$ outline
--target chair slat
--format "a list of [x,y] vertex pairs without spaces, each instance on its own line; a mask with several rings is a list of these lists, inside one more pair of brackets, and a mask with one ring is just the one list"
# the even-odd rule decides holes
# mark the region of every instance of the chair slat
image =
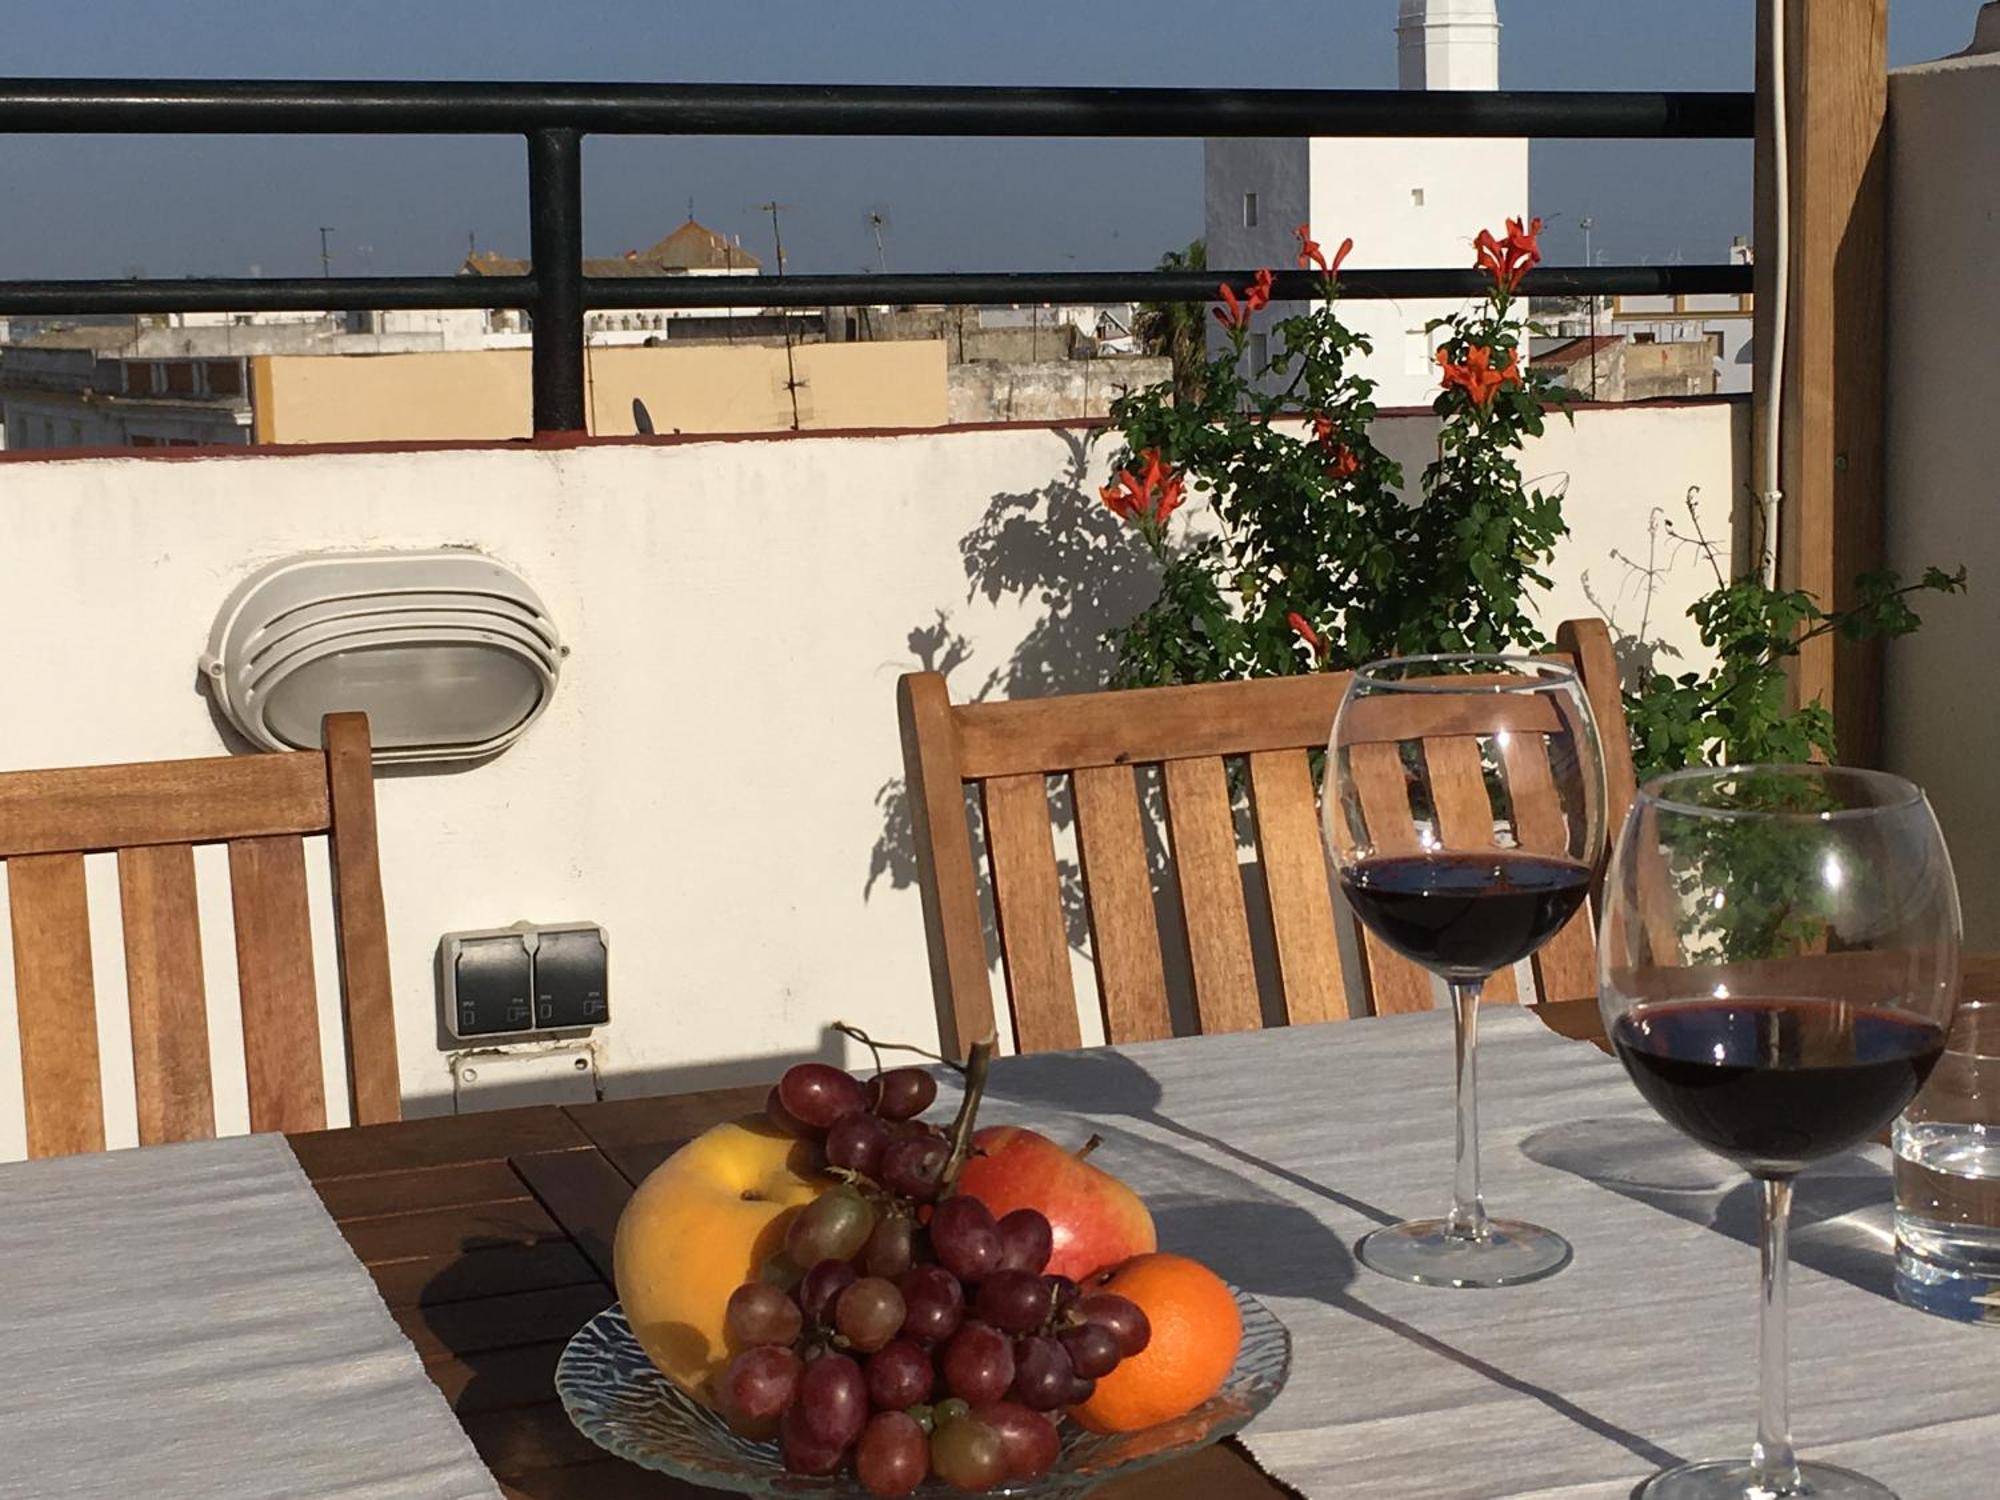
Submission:
[[971,1042],[995,1033],[995,1015],[973,853],[958,752],[959,732],[945,681],[939,673],[907,673],[898,685],[898,707],[906,773],[906,786],[942,1049],[947,1056],[961,1057]]
[[1204,1033],[1257,1029],[1262,1021],[1227,773],[1220,757],[1166,761],[1164,775],[1169,828],[1187,932],[1198,1016]]
[[63,853],[19,857],[8,864],[17,1018],[23,1072],[28,1155],[36,1158],[103,1150],[105,1139],[84,859],[81,854]]
[[1636,792],[1636,777],[1621,692],[1621,678],[1608,627],[1602,619],[1591,618],[1566,621],[1557,630],[1560,650],[1572,657],[1596,722],[1606,780],[1606,837],[1615,840]]
[[[1415,853],[1419,847],[1408,790],[1408,783],[1398,744],[1390,741],[1350,745],[1344,752],[1348,757],[1351,778],[1373,850],[1384,855]],[[1430,973],[1395,952],[1357,919],[1364,956],[1364,984],[1372,1013],[1379,1015],[1428,1010],[1433,1007],[1433,987]],[[1336,823],[1344,837],[1344,824]]]
[[231,757],[15,772],[0,777],[0,859],[43,852],[106,851],[138,845],[213,842],[228,838],[318,832],[327,827],[327,791],[322,757],[309,751],[249,757]]
[[366,1125],[400,1119],[401,1095],[384,901],[380,875],[372,758],[366,717],[356,712],[328,715],[323,726],[329,796],[329,848],[335,892],[335,922],[353,1123]]
[[[1568,825],[1550,769],[1546,737],[1509,734],[1502,742],[1501,760],[1508,787],[1519,842],[1525,849],[1546,854],[1562,854],[1568,847]],[[1595,996],[1595,947],[1590,909],[1588,903],[1533,956],[1541,1001],[1545,1002]]]
[[1079,849],[1090,915],[1093,947],[1107,1040],[1117,1042],[1159,1039],[1173,1035],[1152,884],[1134,769],[1117,766],[1081,768],[1072,777]]
[[[1150,763],[1272,750],[1323,747],[1347,684],[1349,674],[1317,673],[1284,677],[968,704],[955,707],[961,773],[967,780],[1039,770],[1051,774],[1091,766]],[[1356,705],[1349,739],[1401,739],[1488,731],[1499,726],[1545,733],[1559,727],[1554,710],[1540,695],[1524,695],[1494,703],[1443,695],[1403,695],[1393,703]],[[1467,685],[1489,679],[1467,677]]]
[[[1495,810],[1487,788],[1478,741],[1465,735],[1446,738],[1425,738],[1422,743],[1433,805],[1443,840],[1452,848],[1475,849],[1494,847]],[[1519,997],[1511,968],[1491,975],[1482,987],[1483,1000],[1515,1004]]]
[[988,779],[983,789],[986,832],[1005,973],[1015,1021],[1017,1049],[1024,1052],[1077,1047],[1081,1040],[1045,778],[1039,773]]
[[1270,903],[1286,1012],[1293,1024],[1345,1019],[1347,1011],[1325,851],[1307,753],[1296,750],[1253,753],[1249,758],[1251,795],[1260,855]]
[[[1563,724],[1555,705],[1544,694],[1486,694],[1454,693],[1379,695],[1348,703],[1341,729],[1343,744],[1452,738],[1489,734],[1504,729],[1514,733],[1545,734],[1558,731]],[[1504,679],[1479,673],[1450,679],[1454,688],[1498,683]]]
[[324,1091],[303,845],[298,837],[277,836],[230,841],[229,855],[251,1130],[296,1132],[324,1128],[326,1121]]
[[140,1143],[144,1145],[213,1138],[215,1129],[208,1028],[193,851],[189,845],[157,845],[123,849],[117,856]]

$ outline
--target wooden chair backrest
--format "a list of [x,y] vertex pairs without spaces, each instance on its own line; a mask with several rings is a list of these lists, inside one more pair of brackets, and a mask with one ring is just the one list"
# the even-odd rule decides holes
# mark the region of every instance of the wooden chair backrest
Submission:
[[[953,1054],[996,1028],[966,787],[981,793],[985,852],[1016,1046],[1022,1052],[1079,1046],[1081,1037],[1046,778],[1067,777],[1106,1039],[1116,1043],[1170,1036],[1173,1026],[1136,767],[1159,765],[1197,1022],[1203,1033],[1257,1028],[1263,1021],[1225,757],[1244,757],[1283,1010],[1291,1023],[1344,1019],[1348,1009],[1309,752],[1323,750],[1348,680],[1344,673],[955,705],[938,673],[912,673],[899,683],[899,707],[918,868],[943,1047]],[[1394,741],[1421,735],[1436,814],[1445,821],[1493,819],[1476,738],[1441,724],[1434,732],[1385,714],[1379,784],[1361,795],[1408,799]],[[1558,646],[1577,665],[1606,749],[1608,830],[1616,830],[1634,794],[1633,773],[1609,632],[1598,620],[1564,624]],[[1364,991],[1373,1014],[1429,1008],[1431,976],[1362,933]],[[1587,909],[1536,956],[1543,999],[1594,995],[1594,946]],[[1510,735],[1505,767],[1516,819],[1561,817],[1541,737]],[[1492,999],[1516,998],[1511,974],[1488,983]]]
[[84,855],[116,852],[140,1142],[145,1145],[212,1137],[216,1130],[193,850],[197,844],[227,844],[251,1130],[294,1131],[325,1127],[326,1113],[303,839],[328,835],[352,1116],[357,1125],[400,1118],[400,1096],[367,719],[347,712],[325,719],[323,751],[0,773],[0,859],[6,866],[29,1156],[44,1157],[103,1149],[106,1143]]

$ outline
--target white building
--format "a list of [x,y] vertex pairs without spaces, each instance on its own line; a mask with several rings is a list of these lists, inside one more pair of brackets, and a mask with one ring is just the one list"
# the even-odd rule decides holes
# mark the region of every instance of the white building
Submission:
[[[645,251],[629,250],[619,257],[587,257],[583,263],[583,274],[592,278],[755,276],[763,274],[760,259],[741,245],[740,237],[731,239],[690,219]],[[736,307],[598,310],[586,313],[586,331],[594,342],[621,342],[614,338],[598,339],[599,335],[632,334],[626,342],[642,342],[648,332],[659,332],[680,319],[747,318],[762,316],[764,309],[746,305]],[[528,274],[531,262],[489,251],[474,251],[462,265],[461,275],[510,277]],[[489,328],[496,333],[523,331],[527,325],[520,310],[496,309],[486,315]]]
[[[1208,265],[1222,269],[1289,268],[1297,262],[1296,226],[1308,223],[1329,256],[1345,237],[1355,241],[1347,268],[1455,268],[1472,266],[1474,235],[1528,212],[1528,144],[1525,139],[1315,138],[1307,139],[1209,139],[1205,145],[1205,234]],[[1499,22],[1495,0],[1403,0],[1396,29],[1401,89],[1496,90],[1499,86]],[[1461,304],[1449,301],[1351,301],[1342,306],[1348,325],[1369,335],[1375,350],[1362,371],[1377,384],[1376,401],[1383,406],[1429,405],[1438,386],[1429,321],[1449,315]],[[1275,304],[1252,323],[1251,358],[1258,361],[1273,322],[1296,311],[1297,304]]]
[[[1754,312],[1753,299],[1749,293],[1614,296],[1598,300],[1594,318],[1587,302],[1585,310],[1537,320],[1565,339],[1605,335],[1643,345],[1696,341],[1708,343],[1712,351],[1716,394],[1743,394],[1752,389]],[[1740,235],[1730,246],[1730,264],[1753,264],[1753,250]]]

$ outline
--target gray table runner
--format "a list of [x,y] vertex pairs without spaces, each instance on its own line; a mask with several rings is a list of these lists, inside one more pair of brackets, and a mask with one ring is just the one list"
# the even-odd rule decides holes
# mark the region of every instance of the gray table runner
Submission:
[[[1376,1224],[1444,1209],[1451,1174],[1450,1020],[1437,1014],[1009,1060],[996,1067],[986,1118],[1021,1120],[1056,1136],[1104,1134],[1097,1162],[1131,1182],[1153,1205],[1164,1247],[1195,1255],[1263,1298],[1293,1331],[1296,1364],[1287,1390],[1246,1436],[1249,1449],[1271,1473],[1317,1500],[1622,1500],[1654,1469],[1683,1459],[1747,1455],[1755,1418],[1756,1217],[1748,1179],[1686,1142],[1650,1112],[1613,1059],[1552,1034],[1531,1016],[1499,1006],[1485,1012],[1481,1064],[1486,1199],[1495,1212],[1535,1219],[1567,1235],[1577,1258],[1557,1277],[1525,1287],[1475,1292],[1400,1285],[1357,1266],[1350,1247]],[[1794,1435],[1804,1454],[1868,1471],[1910,1500],[1987,1500],[2000,1494],[2000,1332],[1947,1323],[1903,1307],[1886,1293],[1887,1154],[1871,1147],[1801,1178],[1792,1301]]]
[[451,1500],[498,1496],[498,1490],[280,1137],[261,1136],[0,1167],[0,1496],[118,1500],[262,1500],[266,1497],[337,1497],[341,1500]]

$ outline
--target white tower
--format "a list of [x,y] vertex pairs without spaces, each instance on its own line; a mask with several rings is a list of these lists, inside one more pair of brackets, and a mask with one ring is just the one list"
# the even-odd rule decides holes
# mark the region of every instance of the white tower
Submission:
[[[1205,150],[1205,231],[1208,265],[1221,269],[1289,268],[1296,263],[1295,226],[1307,222],[1329,255],[1348,236],[1355,241],[1348,268],[1470,268],[1473,238],[1481,228],[1501,229],[1504,220],[1528,211],[1528,144],[1520,139],[1410,138],[1207,140]],[[1396,28],[1399,86],[1405,90],[1498,89],[1500,21],[1495,0],[1401,0]],[[1461,305],[1449,299],[1416,302],[1354,301],[1343,302],[1343,318],[1374,342],[1363,372],[1377,383],[1378,406],[1429,406],[1437,391],[1437,373],[1427,324]],[[1296,308],[1274,305],[1252,323],[1252,359],[1257,359],[1260,332]]]
[[1499,85],[1499,22],[1495,0],[1401,0],[1397,31],[1399,87],[1405,90],[1496,90]]

